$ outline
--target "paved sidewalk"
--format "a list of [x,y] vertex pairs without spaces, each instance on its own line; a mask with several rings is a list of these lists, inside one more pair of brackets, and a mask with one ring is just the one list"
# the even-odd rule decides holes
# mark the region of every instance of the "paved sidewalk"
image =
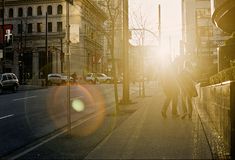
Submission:
[[163,103],[163,96],[159,94],[152,97],[145,99],[140,105],[140,109],[136,112],[116,130],[108,137],[95,149],[85,158],[88,159],[212,159],[209,146],[208,145],[200,123],[198,118],[195,113],[192,120],[187,119],[183,120],[179,118],[174,118],[169,115],[167,119],[163,119],[160,113],[160,109]]
[[[163,119],[160,113],[161,107],[164,100],[164,96],[160,89],[153,89],[147,92],[148,97],[133,99],[137,103],[127,106],[122,106],[122,112],[128,111],[134,111],[125,118],[123,120],[123,116],[117,116],[116,123],[122,118],[122,122],[115,128],[111,129],[112,132],[105,136],[104,131],[110,130],[110,124],[113,124],[113,121],[109,119],[111,117],[106,115],[106,119],[103,123],[103,129],[100,129],[99,133],[85,139],[79,140],[81,133],[81,128],[74,128],[72,131],[72,137],[61,136],[28,153],[19,159],[97,159],[212,159],[210,149],[208,145],[200,121],[194,112],[192,120],[187,119],[183,120],[179,118],[174,118],[170,116],[168,111],[168,119]],[[86,148],[90,151],[84,151],[82,147],[83,144],[87,144]],[[97,141],[97,145],[88,145],[92,141]],[[101,136],[107,137],[101,140],[99,138]]]

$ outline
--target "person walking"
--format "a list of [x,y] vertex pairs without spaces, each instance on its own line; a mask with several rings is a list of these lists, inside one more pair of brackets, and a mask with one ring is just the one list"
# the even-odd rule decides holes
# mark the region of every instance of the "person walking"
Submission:
[[180,84],[180,88],[182,104],[182,108],[183,114],[181,118],[184,119],[188,114],[188,116],[191,120],[192,116],[193,109],[192,102],[192,97],[196,97],[198,96],[197,91],[196,89],[194,80],[192,72],[193,72],[193,68],[191,62],[189,61],[185,61],[184,63],[184,67],[180,74],[180,81],[179,79]]
[[176,68],[178,67],[173,63],[171,64],[170,64],[162,74],[161,81],[162,86],[164,93],[166,97],[166,98],[163,105],[161,111],[161,115],[162,113],[163,118],[167,118],[167,117],[166,113],[171,102],[172,108],[172,115],[173,117],[177,117],[179,116],[178,114],[177,107],[178,101],[179,89],[177,79],[178,77]]

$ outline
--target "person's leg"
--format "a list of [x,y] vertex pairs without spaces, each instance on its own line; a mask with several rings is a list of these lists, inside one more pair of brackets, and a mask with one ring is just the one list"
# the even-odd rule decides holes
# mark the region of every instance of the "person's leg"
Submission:
[[178,95],[174,95],[174,97],[172,99],[172,115],[174,115],[178,116],[177,106],[178,104]]
[[192,98],[191,97],[187,97],[188,106],[188,110],[189,118],[193,117],[192,116],[192,109],[193,111],[192,104]]
[[181,118],[184,119],[186,117],[187,113],[186,99],[186,96],[184,95],[183,94],[181,98],[182,100],[182,109],[183,113]]
[[166,98],[163,105],[161,112],[162,115],[165,119],[166,117],[166,113],[171,100],[171,98],[170,97],[166,97]]

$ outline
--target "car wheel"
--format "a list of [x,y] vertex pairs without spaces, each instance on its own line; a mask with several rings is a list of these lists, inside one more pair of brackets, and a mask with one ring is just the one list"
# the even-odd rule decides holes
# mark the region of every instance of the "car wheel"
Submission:
[[15,84],[12,89],[12,90],[15,94],[17,91],[17,86]]
[[110,84],[111,82],[111,80],[106,80],[106,83]]
[[46,85],[51,86],[52,84],[52,82],[48,81],[48,84]]
[[4,93],[3,92],[3,88],[1,86],[0,88],[0,94]]
[[95,84],[99,84],[100,83],[98,79],[95,79]]

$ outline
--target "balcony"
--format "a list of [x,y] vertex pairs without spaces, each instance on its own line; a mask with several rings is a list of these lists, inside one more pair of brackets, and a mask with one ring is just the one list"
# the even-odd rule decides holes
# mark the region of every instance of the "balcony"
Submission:
[[231,34],[235,32],[235,23],[234,19],[235,15],[235,1],[233,0],[226,0],[218,6],[216,6],[215,10],[212,16],[212,19],[216,26],[223,30],[225,32]]

